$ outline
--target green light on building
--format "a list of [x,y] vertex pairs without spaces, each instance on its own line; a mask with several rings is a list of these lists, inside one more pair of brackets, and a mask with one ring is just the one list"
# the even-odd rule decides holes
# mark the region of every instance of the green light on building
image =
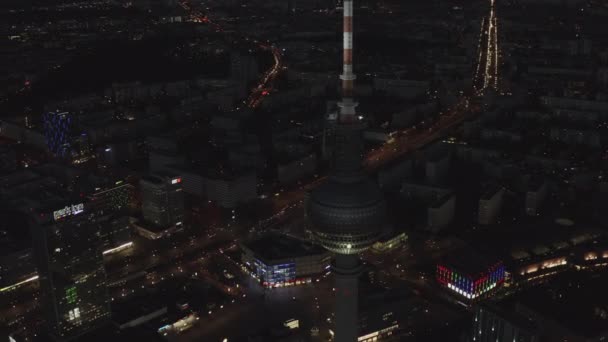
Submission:
[[68,304],[74,304],[77,300],[77,298],[76,287],[70,287],[66,289],[66,299]]

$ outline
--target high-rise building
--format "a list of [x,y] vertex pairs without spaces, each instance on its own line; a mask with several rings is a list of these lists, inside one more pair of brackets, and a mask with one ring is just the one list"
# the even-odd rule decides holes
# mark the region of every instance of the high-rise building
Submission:
[[144,177],[140,182],[142,201],[142,208],[143,218],[145,222],[161,228],[166,228],[171,226],[182,225],[184,217],[184,198],[181,177],[164,174]]
[[535,342],[539,341],[538,329],[535,323],[526,317],[515,312],[511,312],[488,306],[481,306],[476,308],[473,323],[472,331],[470,335],[466,340],[468,342]]
[[115,181],[111,181],[105,178],[97,178],[93,176],[84,181],[85,185],[81,189],[82,192],[87,193],[87,208],[88,212],[95,212],[100,223],[101,230],[99,232],[104,254],[113,252],[117,252],[126,248],[132,246],[131,231],[131,226],[129,221],[128,212],[133,205],[134,193],[135,191],[134,186],[122,180]]
[[68,112],[55,111],[46,113],[43,117],[44,131],[48,149],[52,153],[56,156],[63,157],[69,155],[70,145],[70,138],[73,127],[73,116]]
[[97,186],[90,191],[90,195],[87,196],[89,200],[89,206],[104,213],[111,212],[124,212],[132,206],[135,192],[134,186],[122,180],[108,183]]
[[78,132],[75,120],[75,116],[69,112],[56,111],[45,113],[43,117],[43,128],[47,147],[50,152],[57,157],[68,161],[74,164],[81,164],[91,159],[94,154],[90,144],[89,136],[85,133]]
[[100,224],[101,228],[100,232],[100,236],[103,254],[107,254],[120,251],[132,246],[131,227],[128,216],[114,213],[107,213],[99,217]]
[[352,57],[352,38],[353,0],[345,0],[343,6],[343,73],[341,74],[343,98],[339,105],[340,109],[335,128],[335,144],[331,175],[326,182],[312,191],[307,204],[307,210],[314,226],[313,235],[322,246],[336,254],[332,269],[335,279],[335,292],[336,300],[334,333],[336,342],[353,342],[358,340],[358,279],[363,267],[357,254],[367,249],[378,239],[386,216],[386,206],[378,185],[364,174],[362,165],[363,145],[362,133],[364,126],[363,116],[357,115],[355,109],[357,105],[353,98],[354,79]]
[[106,324],[110,316],[110,300],[106,286],[106,275],[103,263],[102,246],[98,233],[100,226],[97,215],[93,212],[88,213],[82,202],[59,207],[36,209],[32,218],[31,231],[33,242],[35,260],[37,265],[45,317],[49,333],[55,340],[62,341],[69,340],[96,329]]

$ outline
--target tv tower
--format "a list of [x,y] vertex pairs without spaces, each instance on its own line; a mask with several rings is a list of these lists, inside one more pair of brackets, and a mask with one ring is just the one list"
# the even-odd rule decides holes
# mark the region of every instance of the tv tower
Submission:
[[339,105],[340,109],[335,129],[335,145],[330,176],[326,182],[312,191],[306,208],[314,226],[313,236],[322,246],[336,254],[332,267],[335,279],[335,323],[334,336],[336,342],[356,342],[358,337],[358,278],[363,268],[358,255],[369,247],[377,240],[386,216],[386,209],[384,199],[377,184],[368,178],[363,171],[363,148],[362,131],[364,127],[363,117],[356,114],[356,103],[353,98],[354,81],[356,78],[353,72],[353,0],[345,0],[343,8],[343,71],[340,76],[342,83],[342,99]]

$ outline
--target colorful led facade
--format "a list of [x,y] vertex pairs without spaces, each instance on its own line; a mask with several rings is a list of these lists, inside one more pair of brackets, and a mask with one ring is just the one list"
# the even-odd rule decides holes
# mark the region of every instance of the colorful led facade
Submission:
[[50,112],[43,115],[43,125],[47,146],[50,152],[57,156],[62,157],[69,155],[72,124],[72,116],[67,112]]
[[505,268],[501,261],[492,265],[486,270],[474,275],[467,274],[449,266],[438,265],[436,275],[438,282],[444,286],[468,299],[475,299],[489,292],[504,282],[505,276]]

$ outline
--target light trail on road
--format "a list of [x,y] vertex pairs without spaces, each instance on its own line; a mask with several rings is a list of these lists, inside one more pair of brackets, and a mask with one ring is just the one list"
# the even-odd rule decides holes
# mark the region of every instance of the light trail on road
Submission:
[[[475,89],[478,94],[489,87],[498,89],[499,81],[499,72],[498,68],[499,60],[498,31],[498,22],[496,14],[496,0],[490,0],[490,8],[489,15],[483,18],[481,24],[480,41],[478,47],[478,64],[474,75]],[[483,67],[483,76],[480,75],[480,71]],[[481,76],[483,79],[479,80]]]
[[264,96],[269,95],[268,91],[269,87],[273,80],[277,77],[280,70],[282,69],[281,54],[278,48],[272,45],[270,46],[261,44],[260,47],[265,50],[269,50],[272,52],[274,60],[274,64],[265,74],[246,102],[250,108],[256,108],[261,102]]
[[[266,71],[256,87],[252,91],[252,92],[244,103],[250,108],[257,108],[260,104],[265,96],[269,94],[270,86],[283,68],[280,50],[272,44],[258,43],[259,48],[266,51],[271,51],[274,60],[273,65],[270,69]],[[190,13],[191,21],[209,24],[215,28],[217,32],[224,32],[224,29],[220,25],[213,21],[206,15],[199,11],[192,8],[188,1],[183,1],[179,3],[183,9]],[[247,41],[252,41],[256,42],[258,40],[244,36],[240,38]]]

